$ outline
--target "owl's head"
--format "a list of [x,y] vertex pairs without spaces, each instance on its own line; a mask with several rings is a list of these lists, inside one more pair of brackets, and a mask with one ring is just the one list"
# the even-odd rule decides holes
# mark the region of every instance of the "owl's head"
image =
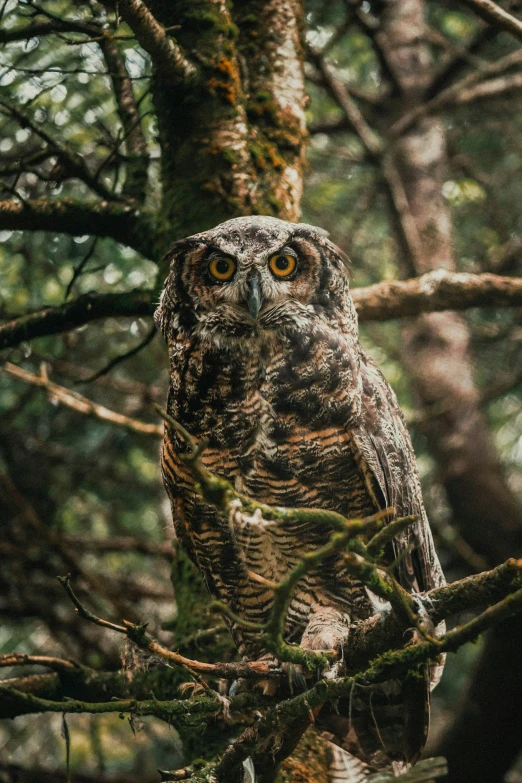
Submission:
[[167,340],[173,333],[197,330],[203,333],[236,336],[259,334],[260,330],[276,330],[280,328],[302,327],[311,319],[332,318],[338,310],[345,309],[348,295],[347,257],[327,237],[326,232],[310,225],[291,223],[270,217],[253,216],[232,219],[206,231],[176,242],[169,252],[170,270],[155,317]]

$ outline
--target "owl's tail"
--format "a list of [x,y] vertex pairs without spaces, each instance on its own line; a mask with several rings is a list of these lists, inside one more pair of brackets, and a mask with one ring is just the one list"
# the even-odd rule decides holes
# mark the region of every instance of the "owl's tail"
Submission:
[[330,760],[329,779],[329,783],[365,783],[370,773],[368,766],[363,762],[332,743],[328,743]]

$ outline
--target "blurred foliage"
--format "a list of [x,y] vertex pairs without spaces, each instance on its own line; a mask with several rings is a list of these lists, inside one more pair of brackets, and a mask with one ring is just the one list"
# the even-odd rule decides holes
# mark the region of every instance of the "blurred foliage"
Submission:
[[[44,392],[0,373],[0,470],[9,473],[47,531],[102,540],[125,536],[158,545],[173,538],[172,521],[160,479],[158,439],[135,434],[52,403]],[[453,214],[455,249],[461,271],[522,275],[522,107],[519,96],[510,95],[447,110],[450,161],[443,192]],[[83,155],[91,167],[99,166],[122,137],[111,88],[96,42],[80,43],[81,35],[65,34],[6,45],[0,61],[0,86],[10,101],[22,103],[36,125]],[[311,134],[302,219],[326,228],[351,258],[354,287],[401,276],[400,258],[378,169],[366,159],[355,136],[345,132]],[[19,509],[0,545],[0,615],[0,653],[13,651],[73,656],[90,665],[118,666],[120,640],[97,628],[85,627],[55,585],[54,577],[65,568],[59,556],[49,559],[47,543],[42,531],[21,532],[23,516]],[[84,380],[141,342],[152,326],[147,319],[106,319],[62,336],[42,338],[9,352],[7,359],[36,373],[45,361],[51,378],[114,410],[148,421],[157,421],[150,402],[165,400],[168,381],[167,353],[160,337],[95,382]],[[3,231],[0,235],[0,313],[3,317],[65,300],[86,291],[119,291],[153,284],[156,268],[151,262],[111,239]],[[99,612],[119,623],[121,609],[132,611],[128,619],[143,619],[165,643],[179,643],[184,634],[212,623],[190,593],[176,597],[170,586],[168,558],[164,555],[70,546],[79,565],[77,579],[86,588],[83,572],[92,574],[98,589],[89,590]],[[522,373],[522,313],[515,310],[480,310],[466,315],[472,331],[472,350],[490,424],[511,485],[522,496]],[[116,716],[70,716],[71,768],[88,772],[130,772],[153,776],[157,767],[173,767],[183,754],[174,730],[149,718],[137,734]],[[400,360],[401,327],[395,322],[361,327],[362,340],[396,391],[412,430],[430,516],[435,526],[453,521],[438,484],[436,468],[416,427],[408,380]],[[59,716],[38,716],[3,723],[0,729],[0,755],[17,763],[63,768],[65,756]],[[378,99],[384,88],[380,67],[368,36],[351,27],[329,51],[328,60],[343,80]],[[159,154],[150,88],[148,59],[122,24],[120,44],[135,87],[151,159],[149,201],[154,202]],[[77,180],[65,178],[50,156],[37,170],[3,180],[4,189],[14,188],[23,199],[57,195],[89,200],[93,194]],[[483,25],[471,14],[441,3],[428,3],[429,23],[455,45],[464,47]],[[436,697],[439,721],[448,720],[478,650],[475,645],[451,657]],[[324,46],[343,19],[345,3],[313,1],[307,10],[308,37],[313,46]],[[0,168],[31,144],[39,151],[38,136],[12,118],[1,115]],[[338,109],[321,88],[310,81],[309,125],[340,117]],[[59,17],[89,18],[106,14],[101,5],[57,0],[44,3],[47,10]],[[445,539],[439,542],[442,562],[450,581],[470,571]],[[516,47],[512,38],[501,32],[483,46],[480,57],[493,62]],[[114,155],[104,168],[103,183],[118,194],[125,156]],[[17,26],[30,5],[9,0],[3,4],[3,26]],[[175,628],[176,599],[184,606],[179,636],[160,627]],[[369,104],[377,123],[388,121]],[[230,643],[224,640],[219,653],[230,654]],[[445,54],[435,46],[436,66]],[[205,646],[197,651],[205,659]]]

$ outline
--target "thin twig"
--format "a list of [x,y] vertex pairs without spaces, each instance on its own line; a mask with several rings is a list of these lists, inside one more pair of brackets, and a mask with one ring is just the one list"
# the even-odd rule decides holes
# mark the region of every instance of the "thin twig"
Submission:
[[118,625],[97,616],[84,607],[72,589],[69,576],[57,577],[74,604],[79,615],[90,622],[125,635],[140,648],[169,662],[183,667],[193,672],[214,677],[231,679],[242,678],[265,678],[273,674],[273,670],[267,665],[259,662],[245,663],[222,663],[210,664],[189,659],[164,647],[147,634],[145,625],[140,625],[124,620],[122,625]]

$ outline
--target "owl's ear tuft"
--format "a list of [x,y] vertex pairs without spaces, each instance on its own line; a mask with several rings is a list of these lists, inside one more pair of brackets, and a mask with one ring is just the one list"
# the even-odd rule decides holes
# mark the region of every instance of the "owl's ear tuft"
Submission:
[[154,313],[154,321],[158,329],[163,335],[166,340],[167,338],[169,329],[170,317],[169,318],[170,310],[167,300],[168,296],[167,286],[169,279],[168,277],[165,286],[162,292],[158,306]]
[[320,248],[322,253],[328,256],[331,260],[335,259],[341,263],[349,271],[350,260],[344,251],[342,250],[329,239],[329,232],[322,228],[314,226],[310,224],[301,223],[296,225],[295,235],[300,235],[316,241]]
[[306,233],[318,235],[325,238],[329,238],[329,232],[325,229],[315,226],[311,224],[303,223],[298,223],[295,227],[296,231]]
[[165,280],[163,289],[158,306],[154,313],[154,320],[157,327],[162,333],[167,341],[171,330],[170,327],[175,305],[175,293],[176,289],[180,284],[180,271],[186,253],[202,244],[200,239],[196,236],[181,239],[173,243],[173,244],[162,260],[162,266],[170,270]]

